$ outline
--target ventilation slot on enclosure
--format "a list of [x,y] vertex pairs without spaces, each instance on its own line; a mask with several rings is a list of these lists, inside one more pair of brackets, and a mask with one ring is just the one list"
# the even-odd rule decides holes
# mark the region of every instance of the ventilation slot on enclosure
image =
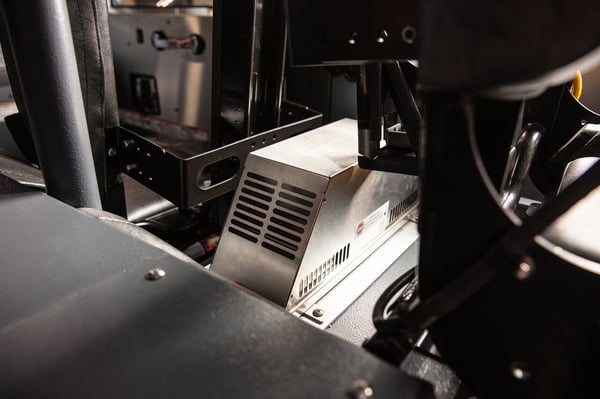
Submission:
[[318,196],[316,194],[310,191],[291,185],[285,183],[281,185],[283,189],[312,199],[314,199]]
[[266,183],[272,186],[276,186],[277,185],[277,181],[271,178],[266,177],[252,172],[248,172],[246,177],[253,179]]
[[305,232],[303,228],[276,217],[273,217],[269,220],[273,223],[284,227],[294,231],[301,234]]
[[270,186],[277,186],[277,181],[273,179],[250,172],[248,172],[245,179],[242,183],[240,194],[230,221],[230,225],[228,231],[256,244],[260,235],[261,229],[264,225],[270,205],[273,200],[272,196],[275,192],[275,188]]
[[269,224],[266,229],[270,232],[265,234],[264,238],[265,240],[262,245],[265,248],[270,250],[291,260],[295,259],[295,254],[299,248],[299,244],[303,239],[298,235],[285,229]]
[[295,255],[276,246],[272,245],[271,244],[267,242],[263,242],[262,245],[263,247],[272,251],[291,260],[295,260]]
[[349,257],[350,253],[350,245],[349,243],[334,254],[305,276],[298,281],[298,294],[299,298],[305,295],[314,288],[323,282],[329,275],[337,270],[339,266],[343,264]]
[[290,201],[308,208],[312,208],[313,204],[313,202],[304,199],[287,193],[285,192],[281,192],[280,191],[279,196],[284,199]]
[[404,216],[407,211],[414,205],[418,198],[418,191],[414,191],[408,195],[402,202],[391,209],[389,215],[389,224],[393,223],[401,217]]
[[296,206],[292,204],[288,203],[284,201],[276,200],[276,205],[287,210],[291,211],[304,216],[308,216],[310,215],[310,211]]
[[278,199],[275,202],[275,206],[273,210],[273,215],[269,220],[267,227],[269,233],[265,234],[262,246],[289,259],[295,259],[297,252],[301,246],[306,229],[312,213],[317,194],[309,190],[285,183],[283,183],[280,190],[277,194]]

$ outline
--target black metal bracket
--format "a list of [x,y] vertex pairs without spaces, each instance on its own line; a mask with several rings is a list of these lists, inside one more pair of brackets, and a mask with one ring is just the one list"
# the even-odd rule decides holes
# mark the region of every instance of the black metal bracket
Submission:
[[[360,168],[415,175],[418,175],[418,165],[419,131],[422,118],[401,63],[391,62],[368,64],[359,67],[359,77],[357,87],[357,103],[359,135],[359,164]],[[384,118],[394,110],[401,118],[401,130],[388,129],[385,125]],[[387,143],[383,148],[380,144],[384,130]],[[386,96],[390,97],[386,103]]]
[[[118,134],[119,150],[119,159],[122,171],[172,202],[181,209],[186,209],[221,196],[236,189],[241,170],[248,154],[253,151],[317,127],[321,124],[321,114],[306,107],[289,102],[283,102],[281,113],[282,126],[212,150],[209,142],[198,142],[191,139],[188,146],[179,139],[170,138],[155,132],[133,131],[121,128]],[[211,180],[213,176],[211,168],[217,168],[228,165],[232,172],[217,182]],[[192,145],[197,149],[197,153],[189,153]]]
[[587,123],[600,123],[600,114],[591,110],[574,98],[569,89],[569,83],[549,89],[545,94],[528,102],[526,117],[531,120],[535,120],[547,126],[548,132],[541,141],[532,166],[531,177],[538,188],[545,194],[551,193],[560,181],[565,165],[576,157],[576,152],[586,144],[591,137],[585,129]]
[[412,153],[410,154],[396,153],[384,147],[374,158],[369,158],[359,155],[358,160],[359,167],[370,170],[377,170],[387,172],[399,173],[416,176],[418,175],[419,169],[418,158]]
[[[427,329],[481,291],[504,271],[508,265],[518,265],[525,256],[528,247],[532,245],[536,236],[540,234],[569,209],[598,186],[600,182],[600,161],[590,168],[587,172],[520,225],[510,228],[496,244],[461,274],[447,284],[438,292],[423,300],[417,299],[411,303],[399,303],[390,317],[384,319],[379,301],[374,312],[374,323],[378,332],[374,338],[363,346],[393,363],[399,363],[409,351],[418,334]],[[410,276],[404,276],[389,287],[387,291],[395,291],[409,281]],[[390,295],[383,294],[380,302]]]

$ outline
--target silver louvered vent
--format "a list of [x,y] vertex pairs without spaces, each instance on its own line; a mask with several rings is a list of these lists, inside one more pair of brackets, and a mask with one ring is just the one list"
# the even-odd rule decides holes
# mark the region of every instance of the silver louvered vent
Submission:
[[342,248],[324,261],[312,271],[299,280],[298,285],[298,297],[301,298],[320,284],[332,273],[348,259],[350,255],[350,242]]
[[273,196],[277,182],[276,180],[250,172],[247,172],[246,179],[241,182],[242,188],[235,204],[235,208],[232,214],[228,231],[236,235],[254,243],[258,243],[262,227],[264,226],[267,215],[273,201]]
[[278,187],[278,181],[269,177],[251,172],[248,172],[243,180],[232,212],[228,231],[255,244],[259,243],[262,247],[288,259],[295,260],[302,243],[304,233],[308,226],[318,194],[305,189],[285,183]]
[[413,191],[403,200],[397,205],[390,210],[389,215],[389,226],[405,214],[418,200],[418,191]]
[[283,182],[280,190],[277,194],[273,215],[270,220],[261,246],[289,259],[294,260],[306,228],[314,207],[317,196],[315,193]]

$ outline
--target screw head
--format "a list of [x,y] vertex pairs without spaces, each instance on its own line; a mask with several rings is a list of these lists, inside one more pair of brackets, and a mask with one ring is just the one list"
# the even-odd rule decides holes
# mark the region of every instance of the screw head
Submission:
[[388,37],[389,36],[388,32],[384,29],[382,29],[379,33],[376,40],[378,44],[383,44]]
[[149,281],[156,281],[161,279],[165,277],[166,275],[166,271],[160,268],[155,268],[150,270],[145,274],[145,279]]
[[123,140],[121,143],[122,148],[125,149],[131,148],[135,143],[135,141],[131,139],[127,139],[129,140]]
[[113,147],[112,147],[108,149],[108,156],[111,157],[115,157],[117,154],[117,149]]
[[518,380],[523,381],[530,379],[532,375],[529,365],[525,363],[521,362],[513,362],[510,369],[511,373],[511,374],[514,378]]
[[322,309],[317,309],[319,308],[312,310],[312,314],[313,316],[318,318],[323,317],[324,313]]
[[137,168],[138,166],[137,164],[133,163],[131,164],[126,164],[124,168],[127,173],[131,172]]
[[373,393],[374,393],[372,388],[366,380],[362,379],[357,379],[352,383],[351,387],[348,391],[348,396],[352,399],[369,399],[373,398]]
[[350,34],[347,41],[349,45],[355,45],[357,42],[358,34],[355,32],[354,32]]
[[515,272],[515,277],[519,280],[523,281],[531,277],[535,270],[535,263],[532,258],[527,256],[522,259],[517,268]]

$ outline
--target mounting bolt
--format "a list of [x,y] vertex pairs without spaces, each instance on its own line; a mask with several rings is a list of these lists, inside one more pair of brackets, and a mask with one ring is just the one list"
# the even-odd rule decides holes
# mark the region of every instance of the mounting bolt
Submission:
[[325,312],[321,309],[317,308],[312,311],[312,314],[313,316],[318,318],[323,317],[324,313]]
[[127,149],[134,145],[135,143],[136,142],[132,139],[127,139],[129,140],[123,140],[121,143],[121,145],[123,149]]
[[115,157],[117,154],[118,153],[116,148],[112,147],[110,148],[109,148],[107,153],[109,157]]
[[383,44],[388,37],[389,36],[388,32],[384,29],[381,29],[379,33],[376,40],[378,44]]
[[519,280],[523,281],[531,277],[535,270],[535,263],[531,257],[527,256],[522,259],[517,268],[515,272],[515,277]]
[[126,164],[124,168],[127,173],[131,172],[137,168],[138,166],[138,165],[134,163],[132,164]]
[[354,32],[350,34],[348,38],[348,44],[353,45],[355,45],[357,42],[358,34],[355,32]]
[[373,398],[373,390],[367,381],[363,379],[358,379],[353,382],[351,387],[348,391],[348,396],[352,399],[369,399]]
[[165,277],[166,275],[166,271],[160,268],[155,268],[148,271],[145,275],[145,279],[149,281],[156,281],[161,279]]
[[525,363],[521,362],[513,362],[510,369],[511,373],[511,374],[514,378],[518,380],[523,381],[530,379],[532,375],[529,365]]

